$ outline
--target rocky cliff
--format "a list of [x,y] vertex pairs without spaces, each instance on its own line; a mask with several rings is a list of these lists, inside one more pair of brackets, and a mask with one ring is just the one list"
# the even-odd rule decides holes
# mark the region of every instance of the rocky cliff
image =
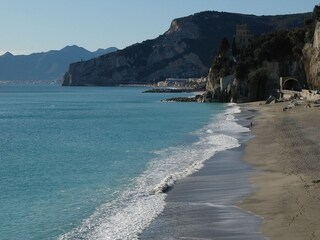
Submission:
[[[315,32],[311,26],[289,30],[280,30],[258,36],[252,39],[249,45],[236,54],[231,57],[222,52],[215,58],[209,72],[207,87],[207,100],[212,101],[216,100],[221,101],[232,101],[237,102],[248,101],[265,100],[271,95],[278,97],[279,91],[282,87],[288,90],[298,90],[302,88],[313,88],[317,83],[317,68],[319,61],[317,37],[319,25],[317,22]],[[295,79],[280,87],[280,77]],[[308,39],[311,29],[314,34]],[[229,76],[233,77],[230,81]]]
[[313,89],[320,89],[320,6],[316,6],[313,13],[313,22],[311,22],[308,30],[306,39],[307,41],[304,47],[303,51],[305,71],[307,76],[307,80],[310,88]]
[[185,78],[205,76],[207,74],[213,58],[217,54],[217,50],[220,42],[223,37],[232,38],[235,31],[235,26],[244,21],[249,24],[252,32],[257,35],[263,33],[281,29],[290,29],[296,27],[302,26],[304,18],[310,14],[300,14],[276,16],[259,16],[209,11],[195,14],[187,17],[176,19],[172,22],[169,30],[155,39],[136,44],[119,51],[102,56],[88,61],[84,61],[71,64],[68,71],[65,75],[63,85],[67,86],[92,85],[113,85],[124,84],[151,83],[163,80],[168,77]]

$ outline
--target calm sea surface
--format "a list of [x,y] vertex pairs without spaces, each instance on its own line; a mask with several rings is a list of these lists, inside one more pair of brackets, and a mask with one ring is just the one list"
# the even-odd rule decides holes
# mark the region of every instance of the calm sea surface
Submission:
[[[177,180],[195,171],[203,162],[217,151],[237,145],[237,140],[224,134],[233,129],[232,120],[232,107],[223,104],[165,103],[159,101],[178,94],[150,94],[142,93],[144,88],[128,87],[116,88],[98,87],[23,86],[11,85],[0,85],[0,240],[40,239],[134,239],[163,210],[165,196],[162,192],[165,186],[170,186]],[[228,117],[230,122],[226,124]]]

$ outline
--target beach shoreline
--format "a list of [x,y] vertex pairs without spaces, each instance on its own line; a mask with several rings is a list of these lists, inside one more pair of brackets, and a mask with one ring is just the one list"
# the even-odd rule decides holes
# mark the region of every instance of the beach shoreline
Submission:
[[[260,228],[262,219],[258,216],[240,208],[237,206],[244,198],[249,196],[253,191],[252,185],[249,181],[252,171],[251,166],[243,161],[244,147],[244,143],[253,137],[250,132],[242,132],[237,138],[239,142],[240,146],[219,152],[205,162],[203,167],[199,170],[191,175],[179,180],[167,194],[166,200],[166,205],[164,211],[140,234],[139,239],[238,239],[249,240],[264,239],[260,232]],[[235,114],[235,122],[240,125],[246,127],[250,127],[250,123],[252,118],[256,113],[252,111],[245,110],[240,113]]]
[[299,105],[285,111],[282,109],[289,103],[280,103],[269,105],[257,103],[241,104],[242,109],[253,109],[259,112],[253,119],[253,127],[252,132],[255,137],[246,143],[244,158],[247,163],[251,164],[254,168],[255,172],[251,178],[251,182],[255,185],[256,191],[238,206],[264,218],[261,230],[263,235],[271,239],[280,239],[284,240],[289,239],[320,239],[320,211],[319,207],[320,193],[320,132],[317,124],[320,119],[320,108],[317,107],[305,108],[307,102],[301,102]]

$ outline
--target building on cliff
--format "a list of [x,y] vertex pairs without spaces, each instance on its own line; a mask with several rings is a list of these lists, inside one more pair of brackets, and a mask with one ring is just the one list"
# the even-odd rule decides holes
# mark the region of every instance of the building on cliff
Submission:
[[247,47],[254,35],[250,33],[249,27],[248,24],[237,24],[236,27],[236,33],[234,36],[235,42],[237,49],[241,49],[245,47]]

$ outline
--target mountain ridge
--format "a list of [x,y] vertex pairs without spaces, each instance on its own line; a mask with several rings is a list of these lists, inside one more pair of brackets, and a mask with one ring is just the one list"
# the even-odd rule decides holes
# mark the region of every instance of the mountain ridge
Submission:
[[75,61],[82,60],[86,60],[105,54],[118,50],[117,48],[112,47],[105,49],[99,49],[95,51],[91,52],[82,47],[75,45],[70,45],[72,46],[67,46],[59,50],[52,50],[45,52],[32,53],[27,55],[13,55],[12,53],[8,52],[0,56],[0,80],[16,81],[31,80],[56,80],[61,79],[68,68],[69,64]]

